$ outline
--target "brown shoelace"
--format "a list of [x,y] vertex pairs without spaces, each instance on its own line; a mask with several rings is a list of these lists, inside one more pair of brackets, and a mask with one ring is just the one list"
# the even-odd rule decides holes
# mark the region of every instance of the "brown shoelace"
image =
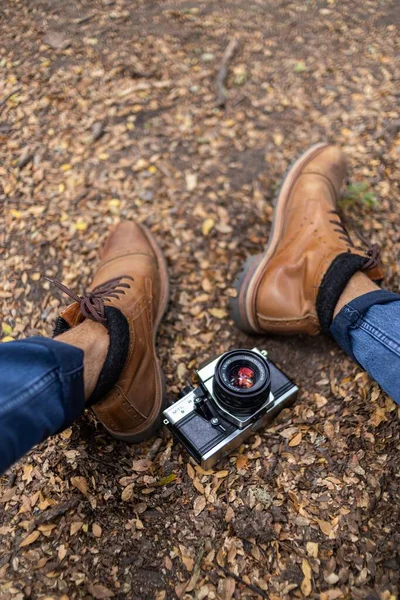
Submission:
[[83,296],[79,296],[59,281],[49,277],[44,278],[57,287],[72,299],[79,304],[83,316],[94,321],[96,321],[104,325],[106,322],[104,301],[113,298],[118,298],[126,293],[123,291],[131,286],[127,283],[121,283],[122,279],[128,279],[134,281],[132,277],[124,275],[109,280],[104,283],[97,286],[91,291]]
[[[362,243],[367,247],[366,254],[369,259],[364,265],[362,270],[366,270],[374,268],[378,266],[380,262],[380,248],[378,244],[370,244],[368,240],[358,231],[356,229],[356,234]],[[339,238],[349,245],[350,248],[355,248],[354,244],[351,239],[347,229],[337,210],[329,210],[329,213],[335,216],[337,219],[328,221],[335,226],[334,231],[339,234]]]

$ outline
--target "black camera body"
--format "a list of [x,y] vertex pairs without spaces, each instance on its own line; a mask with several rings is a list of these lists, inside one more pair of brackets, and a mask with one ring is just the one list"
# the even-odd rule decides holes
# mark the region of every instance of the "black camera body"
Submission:
[[191,455],[204,469],[209,469],[225,456],[238,447],[250,436],[259,429],[266,426],[282,409],[291,405],[296,397],[299,388],[272,362],[267,359],[267,352],[254,348],[250,350],[232,350],[202,365],[197,373],[200,384],[197,388],[188,387],[183,390],[182,397],[163,412],[165,424]]

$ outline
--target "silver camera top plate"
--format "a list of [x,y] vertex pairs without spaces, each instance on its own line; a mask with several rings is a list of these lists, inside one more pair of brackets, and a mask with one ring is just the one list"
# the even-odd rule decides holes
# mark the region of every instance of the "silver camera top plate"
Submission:
[[195,391],[193,390],[187,394],[181,399],[176,402],[165,410],[163,412],[164,416],[170,424],[174,425],[182,419],[189,414],[194,411],[195,408],[194,401],[196,397]]

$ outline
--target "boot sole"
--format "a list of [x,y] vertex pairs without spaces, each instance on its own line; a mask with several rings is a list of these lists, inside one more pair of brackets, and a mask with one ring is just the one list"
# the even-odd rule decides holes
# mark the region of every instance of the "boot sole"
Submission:
[[263,273],[275,251],[282,233],[283,223],[283,216],[292,187],[302,169],[317,155],[325,148],[330,145],[326,143],[320,143],[313,146],[300,156],[289,168],[283,178],[282,183],[273,201],[274,213],[270,237],[267,245],[263,253],[249,257],[244,264],[234,284],[237,292],[236,298],[231,299],[230,306],[231,317],[239,329],[250,335],[266,333],[257,325],[256,310],[256,298],[258,289]]
[[[143,224],[138,224],[144,233],[156,256],[159,269],[161,284],[161,296],[159,309],[154,323],[153,340],[153,346],[156,347],[156,340],[158,328],[163,317],[167,310],[169,299],[169,281],[167,265],[165,258],[156,240],[151,232]],[[121,434],[107,429],[111,436],[116,439],[128,443],[140,443],[152,437],[161,427],[163,423],[163,417],[162,412],[166,405],[166,392],[165,377],[157,357],[157,375],[159,379],[159,385],[161,390],[162,398],[159,410],[148,427],[144,430],[136,434]]]

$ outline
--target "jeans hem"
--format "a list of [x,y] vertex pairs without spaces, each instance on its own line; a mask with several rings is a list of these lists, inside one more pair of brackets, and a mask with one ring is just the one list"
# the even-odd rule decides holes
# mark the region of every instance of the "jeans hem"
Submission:
[[383,290],[376,290],[365,294],[361,295],[350,302],[343,307],[336,316],[333,321],[330,328],[330,332],[340,347],[354,360],[359,364],[353,352],[351,335],[354,330],[360,327],[364,316],[372,306],[385,304],[393,302],[399,302],[399,295],[389,291]]

